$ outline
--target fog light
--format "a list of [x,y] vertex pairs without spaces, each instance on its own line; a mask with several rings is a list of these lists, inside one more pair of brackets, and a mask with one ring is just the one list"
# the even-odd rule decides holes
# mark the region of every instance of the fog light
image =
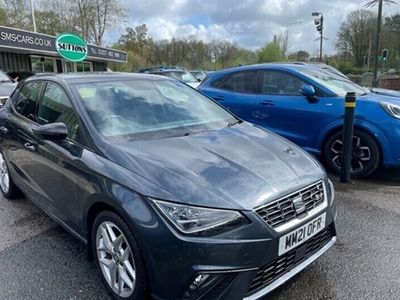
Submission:
[[211,273],[199,273],[201,274],[196,274],[195,278],[191,281],[188,287],[184,293],[182,299],[188,300],[189,299],[197,299],[203,296],[204,295],[217,285],[224,278],[223,274]]
[[189,290],[195,290],[200,286],[208,279],[210,275],[206,274],[200,274],[195,278],[189,288],[191,289]]

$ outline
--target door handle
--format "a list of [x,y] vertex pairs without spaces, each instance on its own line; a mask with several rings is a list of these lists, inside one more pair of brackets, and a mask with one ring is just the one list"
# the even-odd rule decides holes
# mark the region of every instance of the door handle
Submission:
[[0,131],[2,134],[6,134],[10,131],[9,130],[7,127],[3,126],[0,127]]
[[276,104],[272,101],[268,100],[262,100],[261,102],[260,100],[260,105],[265,106],[273,106]]
[[212,97],[214,100],[219,101],[223,101],[224,99],[224,97],[222,96],[216,96]]
[[36,151],[36,146],[35,144],[30,142],[26,142],[25,144],[24,142],[24,147],[29,150],[32,151]]

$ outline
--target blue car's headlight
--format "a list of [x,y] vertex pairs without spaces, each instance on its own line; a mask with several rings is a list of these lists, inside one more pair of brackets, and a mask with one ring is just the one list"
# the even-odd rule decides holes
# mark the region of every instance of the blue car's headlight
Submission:
[[176,229],[185,234],[196,235],[209,235],[232,229],[232,226],[238,226],[236,225],[247,223],[247,219],[240,213],[236,211],[216,209],[207,208],[185,205],[151,199],[158,209]]
[[389,115],[398,119],[400,119],[400,106],[391,103],[385,102],[380,102],[380,104],[383,108]]

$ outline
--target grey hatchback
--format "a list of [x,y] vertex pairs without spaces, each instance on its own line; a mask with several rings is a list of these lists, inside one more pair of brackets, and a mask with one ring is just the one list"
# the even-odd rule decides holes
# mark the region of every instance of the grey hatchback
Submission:
[[295,145],[272,133],[240,120],[195,90],[178,81],[161,76],[113,73],[109,74],[81,74],[34,76],[19,84],[4,108],[0,110],[0,188],[6,198],[13,199],[21,191],[64,227],[88,245],[107,289],[115,299],[144,299],[150,297],[157,299],[258,299],[299,272],[330,248],[337,238],[334,222],[336,214],[333,186],[318,162]]

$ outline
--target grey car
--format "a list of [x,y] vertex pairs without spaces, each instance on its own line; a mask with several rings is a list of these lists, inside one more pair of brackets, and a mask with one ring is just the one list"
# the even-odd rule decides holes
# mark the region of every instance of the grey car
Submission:
[[54,219],[87,245],[108,291],[116,299],[255,299],[260,298],[298,273],[329,249],[336,240],[335,220],[336,214],[333,185],[318,162],[298,147],[279,136],[241,120],[186,84],[163,76],[118,73],[94,74],[33,76],[20,83],[0,113],[0,188],[5,198],[12,199],[21,191]]
[[16,83],[13,82],[7,74],[0,70],[0,107],[3,106],[6,101],[11,94],[15,87],[16,87]]

